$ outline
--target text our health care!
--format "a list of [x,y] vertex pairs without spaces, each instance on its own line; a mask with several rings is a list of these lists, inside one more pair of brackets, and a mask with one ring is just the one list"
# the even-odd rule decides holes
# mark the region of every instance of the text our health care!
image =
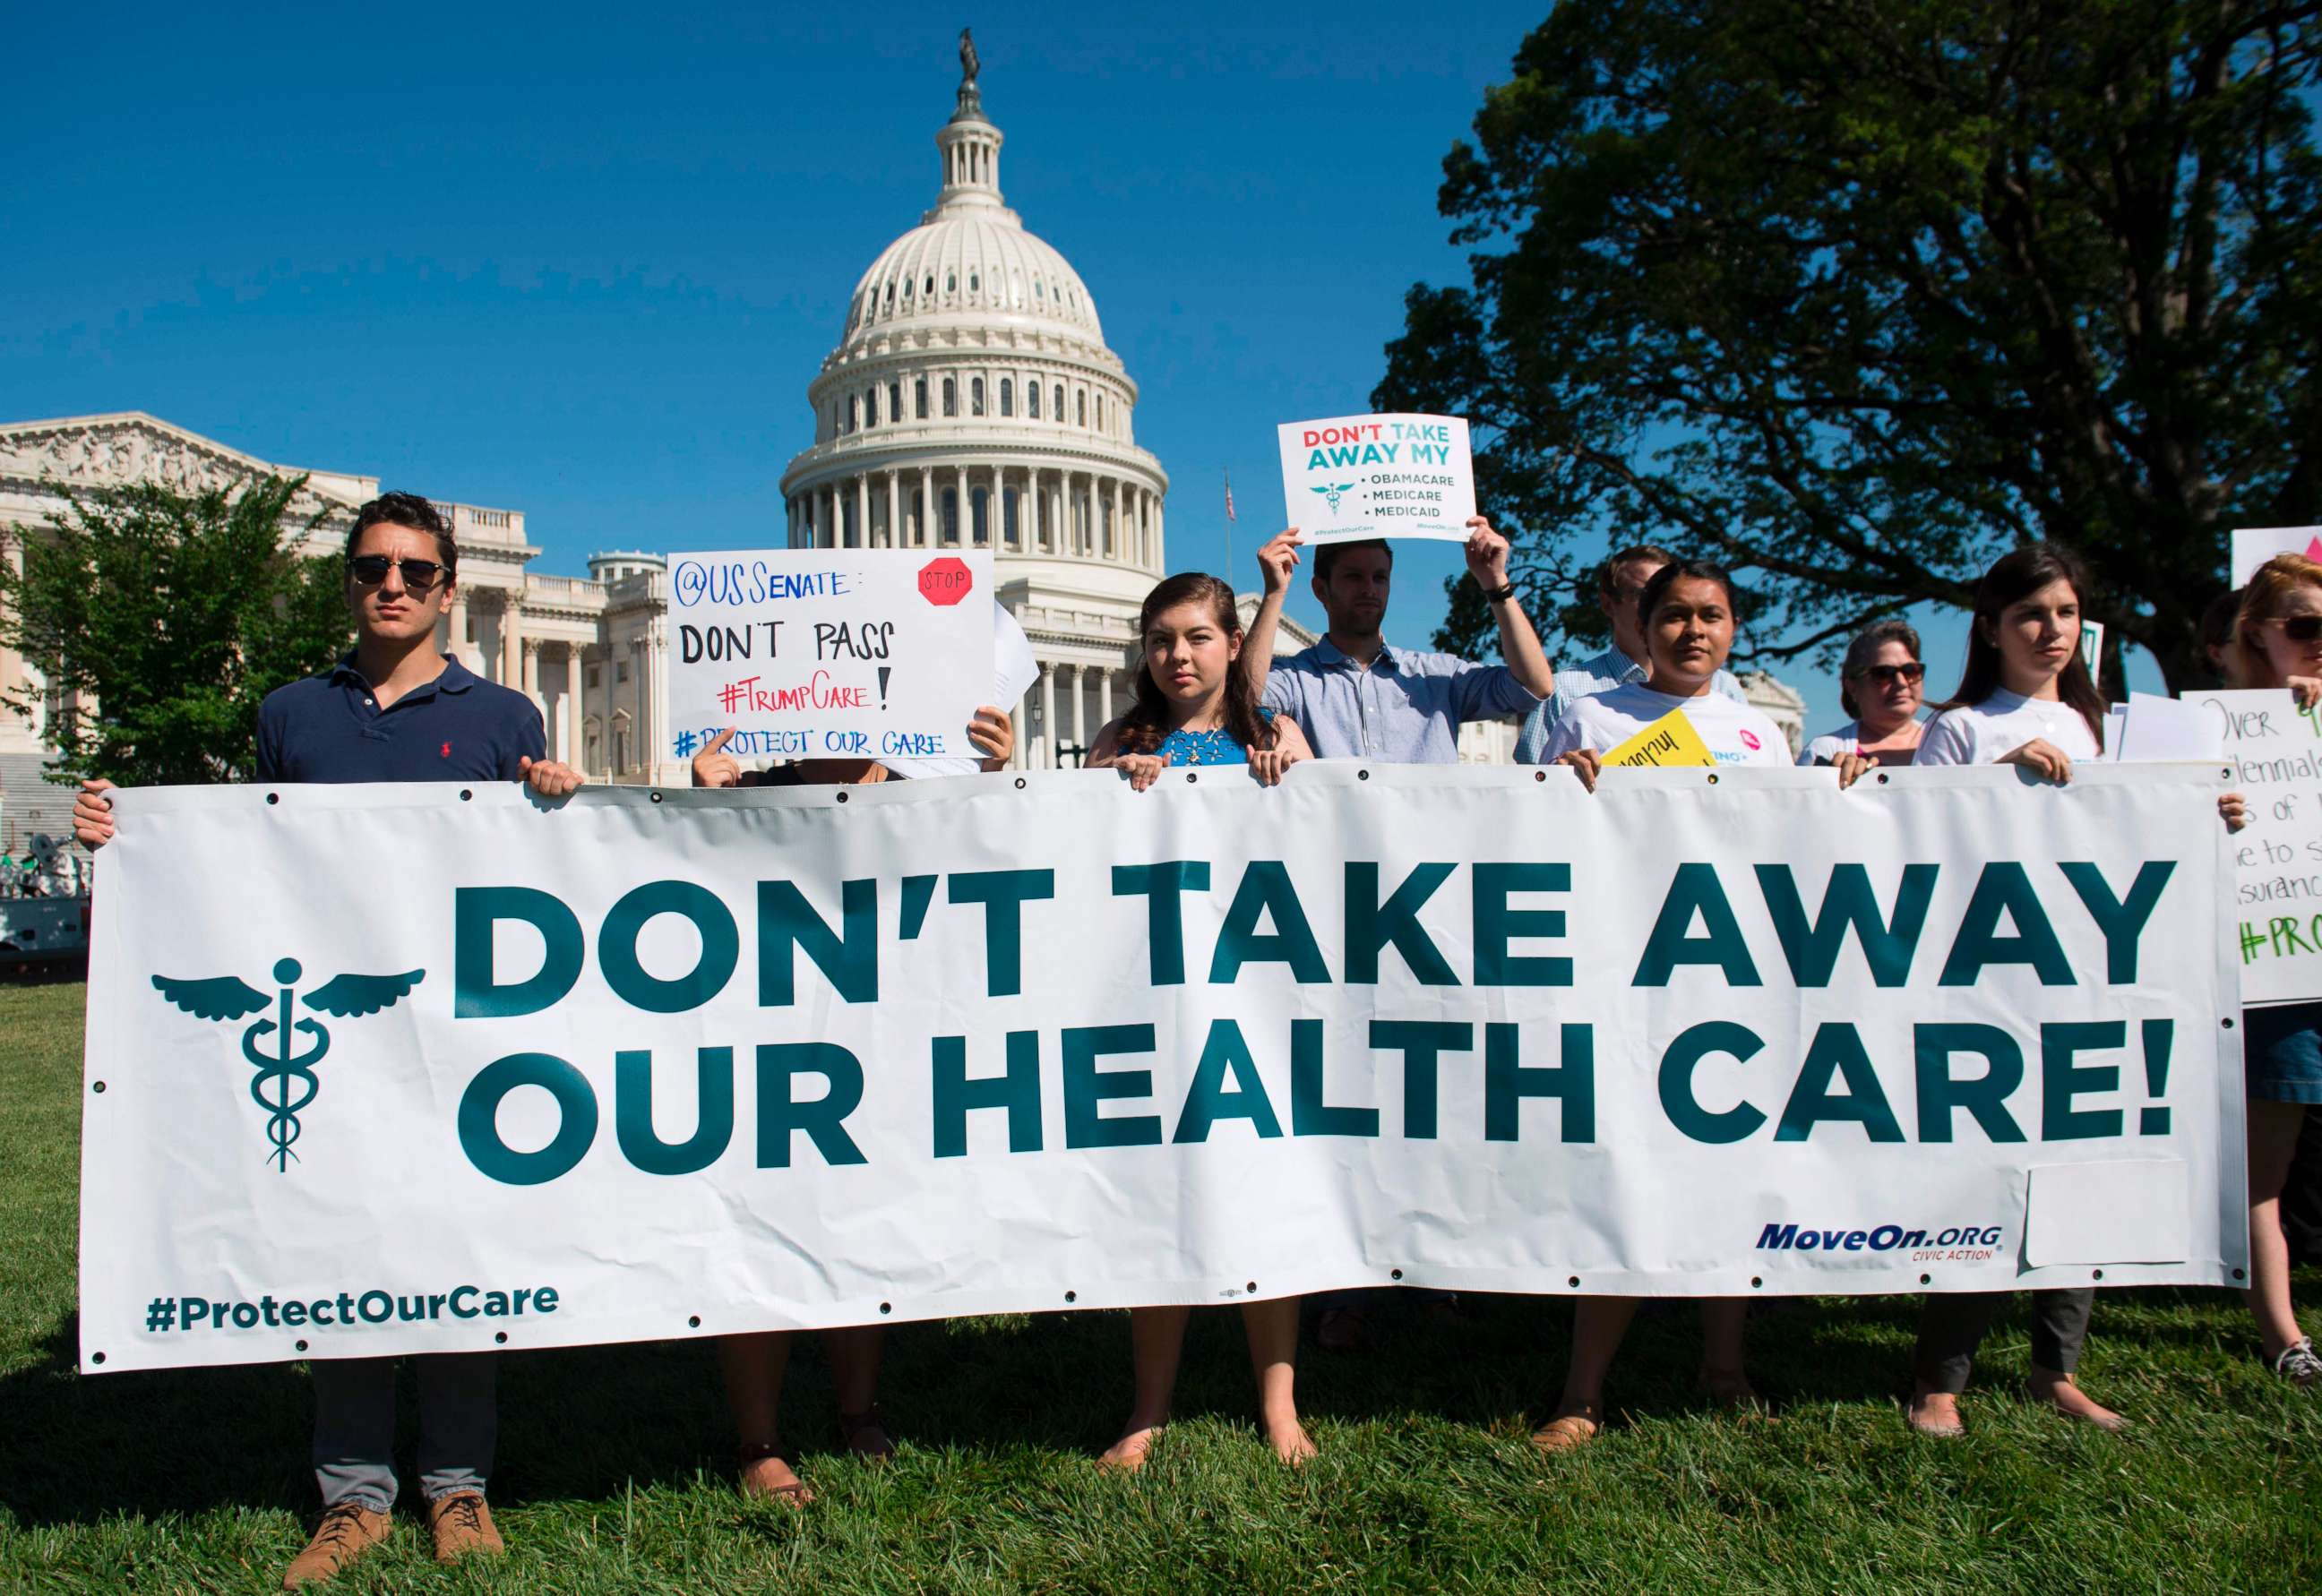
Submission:
[[1468,534],[1466,522],[1476,514],[1467,425],[1464,418],[1408,414],[1353,415],[1283,424],[1278,431],[1288,524],[1300,528],[1305,542],[1320,543],[1397,537],[1464,541]]
[[[84,1103],[81,1351],[89,1370],[626,1340],[1004,1312],[1221,1301],[1379,1283],[1520,1292],[1700,1295],[1995,1290],[2072,1282],[2224,1284],[2247,1262],[2239,1043],[2220,764],[2089,767],[2061,790],[2002,769],[1901,771],[1842,793],[1827,770],[1606,770],[1594,796],[1566,773],[1312,762],[1266,789],[1238,770],[1197,771],[1139,794],[1110,772],[1030,771],[846,789],[596,789],[544,807],[515,784],[124,791],[96,902]],[[399,890],[382,897],[344,859],[362,850],[400,861]],[[2171,1222],[2118,1236],[2123,1191]]]
[[736,728],[727,750],[744,759],[887,758],[927,760],[977,756],[965,728],[988,691],[993,652],[992,556],[988,550],[737,550],[671,555],[671,602],[663,661],[670,713],[658,758],[686,761],[725,727]]

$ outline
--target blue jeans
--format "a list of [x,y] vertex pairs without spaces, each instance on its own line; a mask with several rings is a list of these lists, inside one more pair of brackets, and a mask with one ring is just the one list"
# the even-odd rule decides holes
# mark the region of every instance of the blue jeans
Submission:
[[[393,1464],[398,1358],[318,1360],[310,1365],[316,1406],[311,1460],[325,1508],[351,1500],[375,1512],[389,1512],[398,1490]],[[430,1502],[458,1491],[483,1491],[493,1461],[497,1437],[496,1354],[474,1353],[416,1355],[411,1359],[419,1383],[420,1434],[416,1459],[423,1491]]]

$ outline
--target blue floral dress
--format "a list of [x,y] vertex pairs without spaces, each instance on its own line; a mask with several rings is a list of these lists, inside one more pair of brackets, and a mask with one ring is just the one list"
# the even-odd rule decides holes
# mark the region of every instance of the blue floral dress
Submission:
[[[1228,729],[1223,727],[1200,732],[1171,730],[1153,752],[1167,766],[1248,764],[1246,749],[1233,740]],[[1276,712],[1262,707],[1258,712],[1263,721],[1270,725]]]

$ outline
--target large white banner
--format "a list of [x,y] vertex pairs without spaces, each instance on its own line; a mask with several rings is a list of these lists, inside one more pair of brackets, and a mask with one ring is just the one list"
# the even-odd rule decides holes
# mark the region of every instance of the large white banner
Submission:
[[97,888],[85,1093],[81,1351],[87,1370],[596,1342],[1007,1311],[1209,1301],[1386,1284],[1548,1293],[1757,1294],[1974,1290],[2063,1283],[2228,1283],[2245,1263],[2241,1081],[2217,767],[2084,768],[2060,791],[2002,769],[1890,771],[1839,794],[1828,771],[1616,771],[1592,797],[1564,771],[1314,764],[1265,789],[1237,770],[1175,771],[1144,795],[1106,772],[1029,772],[858,788],[714,792],[594,789],[547,807],[513,785],[241,788],[123,792]]

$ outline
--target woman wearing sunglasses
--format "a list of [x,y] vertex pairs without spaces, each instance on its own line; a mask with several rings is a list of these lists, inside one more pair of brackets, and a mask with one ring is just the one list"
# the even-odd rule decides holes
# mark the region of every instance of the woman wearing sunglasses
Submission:
[[[2322,1102],[2322,1002],[2246,1009],[2243,1012],[2253,1283],[2244,1294],[2259,1327],[2263,1359],[2274,1373],[2304,1389],[2322,1384],[2322,1360],[2299,1326],[2290,1294],[2290,1261],[2281,1218],[2281,1200],[2309,1107]],[[2219,661],[2229,686],[2239,689],[2288,689],[2302,708],[2322,700],[2322,565],[2300,554],[2282,554],[2263,565],[2247,585]]]
[[1848,649],[1842,669],[1841,707],[1852,719],[1834,731],[1811,740],[1796,762],[1801,766],[1834,765],[1843,754],[1858,754],[1878,765],[1910,764],[1924,731],[1917,715],[1923,701],[1924,668],[1919,634],[1906,621],[1891,620],[1876,623],[1857,636]]

